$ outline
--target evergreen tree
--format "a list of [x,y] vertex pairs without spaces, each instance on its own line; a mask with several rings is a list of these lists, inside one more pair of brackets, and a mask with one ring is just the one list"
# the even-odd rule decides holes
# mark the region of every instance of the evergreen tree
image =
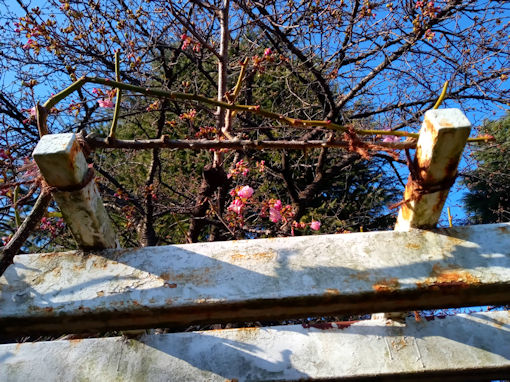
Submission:
[[474,223],[487,223],[506,222],[510,221],[510,113],[498,120],[486,123],[480,131],[496,138],[494,143],[481,145],[473,151],[472,155],[476,162],[476,168],[465,173],[465,183],[469,190],[465,198],[465,206],[470,215],[469,219]]

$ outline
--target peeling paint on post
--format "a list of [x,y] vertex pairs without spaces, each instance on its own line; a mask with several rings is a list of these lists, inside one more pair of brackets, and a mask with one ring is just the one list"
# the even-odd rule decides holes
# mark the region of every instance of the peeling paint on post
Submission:
[[419,228],[423,229],[435,227],[439,218],[450,187],[455,179],[460,158],[470,132],[471,124],[462,112],[458,109],[439,109],[426,111],[417,145],[416,154],[413,164],[416,180],[410,174],[404,195],[404,203],[400,209],[395,229],[399,231],[405,231],[411,228]]
[[115,234],[109,218],[107,214],[92,175],[78,141],[73,133],[43,136],[33,152],[33,156],[47,184],[56,189],[52,192],[66,222],[79,246],[84,249],[93,249],[116,248]]

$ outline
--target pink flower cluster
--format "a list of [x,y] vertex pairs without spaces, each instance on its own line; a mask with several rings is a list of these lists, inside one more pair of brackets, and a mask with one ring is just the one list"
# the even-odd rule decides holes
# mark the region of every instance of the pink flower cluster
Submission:
[[5,149],[1,148],[3,149],[0,149],[0,159],[4,160],[9,159],[9,157],[8,153]]
[[320,230],[321,224],[319,221],[312,221],[310,224],[310,228],[313,230],[317,231]]
[[261,217],[269,217],[270,222],[276,223],[282,221],[285,223],[292,220],[294,216],[294,212],[291,205],[285,205],[284,207],[280,199],[271,199],[268,201],[263,202],[263,205],[260,214]]
[[282,219],[282,213],[281,215],[282,205],[281,200],[276,200],[273,205],[269,210],[269,218],[274,224]]
[[41,220],[40,228],[43,230],[48,231],[51,235],[52,237],[56,237],[58,231],[63,229],[65,226],[65,224],[62,218],[58,218],[53,221],[47,217],[43,217]]
[[98,100],[98,103],[100,107],[107,108],[113,108],[114,106],[113,100],[105,98],[107,99],[102,99]]
[[25,44],[21,47],[25,50],[29,50],[29,49],[37,47],[38,45],[36,41],[30,38],[29,38]]
[[396,136],[385,136],[385,139],[384,137],[383,142],[390,142],[388,143],[396,142],[400,141],[400,137]]
[[232,178],[236,179],[239,175],[246,176],[248,175],[249,171],[249,169],[243,159],[242,159],[236,163],[233,169],[229,172],[228,177],[229,178],[233,177]]
[[321,225],[320,221],[312,221],[311,223],[299,222],[293,222],[292,227],[292,234],[294,237],[294,230],[295,228],[300,229],[304,229],[308,226],[310,226],[310,229],[316,231],[320,230]]
[[322,224],[318,221],[313,221],[310,223],[302,223],[292,222],[293,220],[295,214],[292,205],[283,205],[282,201],[278,199],[273,199],[265,200],[260,203],[254,202],[251,200],[254,194],[254,189],[247,185],[242,186],[238,186],[230,191],[230,195],[234,198],[230,205],[226,208],[231,214],[226,216],[230,227],[241,226],[244,224],[243,213],[247,205],[252,204],[252,206],[260,206],[260,211],[259,216],[263,218],[268,218],[273,223],[283,222],[285,224],[291,222],[292,235],[294,232],[294,228],[299,228],[303,229],[309,226],[311,230],[319,231]]
[[[384,137],[383,142],[390,142],[388,143],[396,142],[400,141],[400,137],[396,136],[389,135]],[[392,130],[388,127],[384,128],[385,131],[389,131]]]
[[102,97],[102,99],[98,99],[98,103],[100,107],[105,108],[113,108],[114,104],[112,100],[115,96],[117,91],[116,89],[113,89],[109,91],[103,92],[101,89],[93,88],[92,93],[99,97]]
[[3,246],[7,245],[11,239],[12,237],[12,235],[8,236],[5,236],[1,237],[2,242]]
[[230,205],[226,210],[236,213],[237,215],[241,215],[244,208],[248,202],[248,201],[253,195],[254,191],[252,187],[245,185],[247,186],[238,187],[230,192],[231,196],[237,195]]
[[189,109],[187,113],[184,113],[179,116],[179,119],[183,120],[187,120],[192,121],[194,120],[197,114],[197,111],[194,109]]
[[186,50],[191,44],[193,44],[192,49],[193,51],[198,53],[201,49],[201,44],[197,42],[193,42],[192,38],[186,34],[184,33],[182,34],[181,34],[180,38],[182,42],[182,50]]

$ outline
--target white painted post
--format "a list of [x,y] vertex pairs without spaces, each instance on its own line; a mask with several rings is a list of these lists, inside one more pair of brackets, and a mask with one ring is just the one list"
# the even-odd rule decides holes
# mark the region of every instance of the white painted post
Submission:
[[404,202],[400,209],[395,230],[400,231],[406,231],[412,228],[434,228],[438,221],[445,201],[456,176],[458,164],[470,132],[471,125],[469,121],[459,109],[437,109],[426,111],[425,117],[417,144],[416,155],[413,164],[414,173],[409,176],[404,195]]
[[[421,128],[411,172],[404,193],[404,202],[400,208],[395,229],[397,231],[408,231],[413,228],[429,229],[435,227],[438,221],[450,188],[454,183],[457,172],[457,167],[471,129],[471,124],[464,114],[458,109],[435,109],[427,111]],[[386,319],[403,320],[408,313],[402,312],[390,312],[373,314],[371,319]]]
[[107,214],[95,183],[92,170],[88,165],[74,133],[45,135],[41,139],[32,154],[47,184],[53,188],[52,193],[61,210],[63,216],[80,248],[87,249],[93,249],[116,248],[115,234],[109,218]]

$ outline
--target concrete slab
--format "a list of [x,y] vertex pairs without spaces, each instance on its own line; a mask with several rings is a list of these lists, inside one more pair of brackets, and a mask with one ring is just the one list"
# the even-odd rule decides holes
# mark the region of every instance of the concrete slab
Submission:
[[286,326],[208,331],[145,336],[138,340],[121,337],[0,345],[0,380],[7,382],[44,381],[166,381],[240,381],[322,380],[433,381],[457,380],[461,381],[508,377],[510,373],[510,315],[506,311],[453,316],[431,321],[409,319],[406,326],[387,326],[384,321],[363,321],[351,324],[340,323],[322,324],[318,327]]
[[510,224],[496,224],[423,231],[398,232],[394,231],[221,242],[89,252],[72,252],[24,255],[18,256],[0,279],[0,333],[19,335],[26,333],[74,333],[79,331],[179,326],[202,322],[216,323],[325,315],[336,313],[387,312],[431,308],[507,303],[510,292]]

